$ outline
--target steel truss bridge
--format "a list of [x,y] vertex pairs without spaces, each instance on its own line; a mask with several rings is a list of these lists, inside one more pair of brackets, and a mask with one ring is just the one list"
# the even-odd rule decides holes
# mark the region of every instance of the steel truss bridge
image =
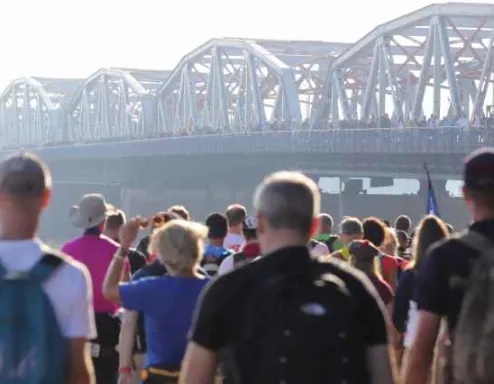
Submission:
[[14,80],[0,95],[0,148],[50,147],[86,143],[124,141],[180,136],[221,134],[238,135],[265,130],[279,131],[325,129],[328,123],[340,119],[367,119],[388,114],[398,120],[413,121],[430,112],[437,116],[468,117],[471,122],[482,115],[494,98],[493,50],[494,36],[494,4],[445,3],[431,5],[377,27],[354,44],[312,41],[283,41],[230,38],[212,39],[185,55],[171,71],[156,71],[121,68],[100,69],[85,79],[53,79],[29,77]]

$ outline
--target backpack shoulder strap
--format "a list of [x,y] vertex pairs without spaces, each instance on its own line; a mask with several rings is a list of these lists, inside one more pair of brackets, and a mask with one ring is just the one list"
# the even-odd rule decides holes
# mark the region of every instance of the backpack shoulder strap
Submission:
[[326,243],[328,246],[332,246],[333,245],[335,241],[339,239],[339,236],[335,235],[330,235],[326,242]]
[[2,263],[0,263],[0,279],[1,279],[5,278],[8,274],[8,272],[5,267],[4,267]]
[[44,253],[40,260],[33,266],[29,273],[33,277],[37,279],[42,282],[46,281],[57,268],[64,263],[65,259],[62,254],[58,254],[58,252],[51,252],[49,253]]
[[314,249],[318,244],[318,242],[316,240],[312,239],[310,239],[308,245],[310,250]]
[[469,231],[459,236],[458,240],[467,246],[481,253],[494,248],[494,243],[489,239],[483,235],[475,231]]

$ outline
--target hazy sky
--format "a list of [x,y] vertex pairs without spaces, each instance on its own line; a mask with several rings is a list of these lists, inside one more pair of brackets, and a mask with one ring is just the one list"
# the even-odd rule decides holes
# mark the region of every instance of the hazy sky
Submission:
[[304,39],[353,42],[379,24],[429,4],[426,0],[395,1],[387,0],[348,0],[344,1],[310,0],[288,2],[280,0],[254,0],[242,1],[210,0],[206,1],[192,0],[173,1],[169,0],[21,0],[9,1],[2,1],[0,16],[1,53],[0,58],[0,90],[15,78],[25,76],[64,77],[86,77],[99,68],[114,66],[156,69],[172,69],[184,54],[212,37],[253,37],[279,39]]

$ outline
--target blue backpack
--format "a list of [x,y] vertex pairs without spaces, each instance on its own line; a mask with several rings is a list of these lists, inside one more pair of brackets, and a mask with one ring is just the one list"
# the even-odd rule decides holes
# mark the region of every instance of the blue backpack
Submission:
[[220,265],[223,260],[227,257],[233,254],[232,251],[223,247],[208,245],[205,248],[201,265],[206,272],[210,276],[216,276]]
[[59,328],[55,311],[48,297],[43,289],[42,285],[64,261],[63,257],[50,254],[45,254],[31,270],[26,272],[7,272],[4,267],[0,265],[0,384],[63,384],[66,380],[67,351],[66,342]]

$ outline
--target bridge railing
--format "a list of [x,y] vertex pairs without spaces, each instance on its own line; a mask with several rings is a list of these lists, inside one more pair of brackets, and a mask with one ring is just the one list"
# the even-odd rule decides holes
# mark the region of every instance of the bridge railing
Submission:
[[391,128],[332,130],[310,130],[270,131],[214,135],[192,136],[183,137],[170,140],[169,145],[164,145],[165,152],[176,151],[183,153],[208,153],[303,152],[366,153],[456,153],[463,154],[481,146],[494,145],[494,131],[475,128],[464,129],[454,127],[434,128],[417,128]]
[[103,143],[120,143],[114,146],[116,151],[121,151],[124,145],[130,151],[142,151],[141,146],[135,146],[136,141],[147,142],[147,147],[151,154],[167,154],[250,153],[304,152],[323,153],[331,152],[336,153],[453,153],[464,154],[478,147],[494,145],[494,129],[484,128],[462,128],[452,127],[430,128],[412,128],[342,129],[322,130],[261,131],[257,132],[224,133],[207,135],[196,135],[142,139],[79,143],[55,143],[49,147],[75,147],[88,149],[92,147],[98,147]]

